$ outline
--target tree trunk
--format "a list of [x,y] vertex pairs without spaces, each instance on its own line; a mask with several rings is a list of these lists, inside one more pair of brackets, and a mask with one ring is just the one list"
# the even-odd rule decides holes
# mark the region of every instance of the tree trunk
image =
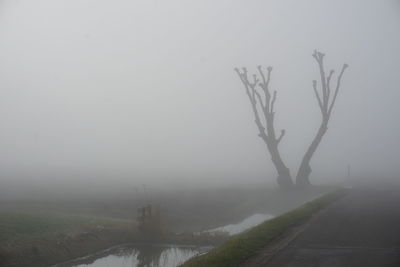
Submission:
[[285,165],[280,155],[278,148],[278,142],[274,141],[270,141],[266,143],[271,156],[271,159],[276,169],[278,174],[277,181],[278,184],[281,189],[289,189],[293,187],[294,185],[290,172],[289,168]]
[[327,126],[329,118],[323,118],[323,120],[317,133],[317,134],[308,149],[303,157],[302,161],[297,174],[296,179],[296,185],[299,187],[304,187],[310,185],[309,177],[311,173],[312,170],[310,166],[310,162],[313,155],[327,130]]
[[[250,82],[248,78],[247,69],[244,67],[241,73],[238,68],[235,69],[244,86],[252,107],[255,118],[255,123],[259,131],[259,137],[262,138],[266,145],[271,156],[272,161],[278,173],[277,182],[281,189],[288,189],[294,186],[289,170],[284,163],[280,155],[278,147],[279,144],[285,134],[285,130],[281,130],[280,136],[278,138],[275,133],[274,122],[274,106],[277,96],[277,92],[275,91],[271,94],[269,90],[269,84],[272,67],[267,67],[267,74],[266,76],[259,65],[258,68],[262,82],[260,82],[256,75],[253,75],[253,82]],[[255,89],[257,85],[261,86],[264,97],[261,96],[260,92]]]

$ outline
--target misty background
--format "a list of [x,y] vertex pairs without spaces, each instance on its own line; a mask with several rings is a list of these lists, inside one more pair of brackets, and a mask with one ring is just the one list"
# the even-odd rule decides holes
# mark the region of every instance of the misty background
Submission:
[[88,183],[132,185],[198,185],[275,183],[276,174],[264,143],[258,136],[251,108],[243,87],[232,68],[245,66],[256,72],[256,65],[273,66],[272,89],[279,91],[276,106],[276,130],[287,129],[281,145],[281,154],[294,174],[307,147],[316,133],[321,114],[312,89],[312,79],[318,79],[318,68],[311,55],[315,48],[326,53],[326,68],[338,70],[344,62],[349,64],[327,133],[312,161],[312,182],[327,183],[346,178],[347,164],[351,164],[354,175],[394,176],[399,174],[400,130],[399,126],[400,18],[400,2],[395,0],[377,1],[370,0],[302,1],[263,0],[239,1],[177,1],[35,0],[0,0],[0,177],[3,193],[8,193],[7,183],[29,188],[53,184]]

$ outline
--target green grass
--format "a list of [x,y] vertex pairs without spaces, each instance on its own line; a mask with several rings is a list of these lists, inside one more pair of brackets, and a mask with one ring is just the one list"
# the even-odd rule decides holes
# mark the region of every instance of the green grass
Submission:
[[296,209],[261,224],[245,232],[234,237],[230,240],[206,254],[192,259],[187,262],[182,266],[187,267],[211,267],[215,266],[222,267],[236,266],[252,256],[256,255],[260,250],[266,246],[273,240],[283,234],[289,229],[300,224],[310,218],[313,214],[327,205],[345,194],[344,190],[337,190],[312,201],[307,203]]
[[42,236],[47,234],[63,232],[87,225],[98,225],[107,226],[122,222],[122,220],[76,215],[61,214],[39,213],[0,212],[0,243],[21,238]]
[[119,244],[131,241],[134,234],[134,225],[132,221],[128,220],[103,217],[97,217],[86,215],[77,215],[64,213],[36,212],[30,212],[2,211],[0,214],[0,266],[8,266],[12,267],[23,266],[35,267],[42,266],[47,266],[82,256]]

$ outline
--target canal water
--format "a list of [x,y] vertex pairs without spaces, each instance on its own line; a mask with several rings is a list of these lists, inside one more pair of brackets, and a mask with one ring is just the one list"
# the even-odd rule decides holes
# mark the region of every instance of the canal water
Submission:
[[[130,245],[125,245],[116,247],[66,263],[56,265],[53,267],[176,267],[194,256],[204,254],[213,248],[209,246],[183,246],[175,245],[145,244],[141,245],[135,244]],[[267,214],[255,214],[236,224],[232,224],[205,231],[210,233],[215,232],[226,232],[230,235],[237,234],[257,225],[274,217],[274,216]]]
[[116,247],[82,258],[66,263],[55,265],[55,267],[136,267],[175,267],[181,264],[187,260],[195,256],[209,251],[212,247],[185,246],[169,245],[151,245],[147,244],[145,245],[125,245]]
[[229,234],[230,235],[234,235],[240,233],[244,231],[260,224],[265,221],[270,219],[274,217],[273,215],[267,214],[255,214],[251,216],[238,223],[234,224],[231,224],[213,229],[206,231],[209,232],[225,232]]

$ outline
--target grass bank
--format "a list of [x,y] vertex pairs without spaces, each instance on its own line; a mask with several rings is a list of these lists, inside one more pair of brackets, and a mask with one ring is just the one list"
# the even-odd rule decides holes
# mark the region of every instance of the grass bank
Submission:
[[133,240],[135,233],[132,221],[88,216],[60,214],[38,213],[25,213],[3,212],[0,215],[0,266],[17,266],[21,267],[26,266],[47,266],[91,253],[114,245],[119,244]]
[[307,220],[315,213],[333,201],[345,195],[345,190],[336,190],[315,200],[309,202],[292,211],[289,212],[263,223],[245,232],[234,237],[230,240],[206,254],[192,259],[183,264],[184,267],[211,267],[215,266],[222,267],[227,267],[236,266],[253,256],[254,256],[262,249],[292,228],[303,223]]

